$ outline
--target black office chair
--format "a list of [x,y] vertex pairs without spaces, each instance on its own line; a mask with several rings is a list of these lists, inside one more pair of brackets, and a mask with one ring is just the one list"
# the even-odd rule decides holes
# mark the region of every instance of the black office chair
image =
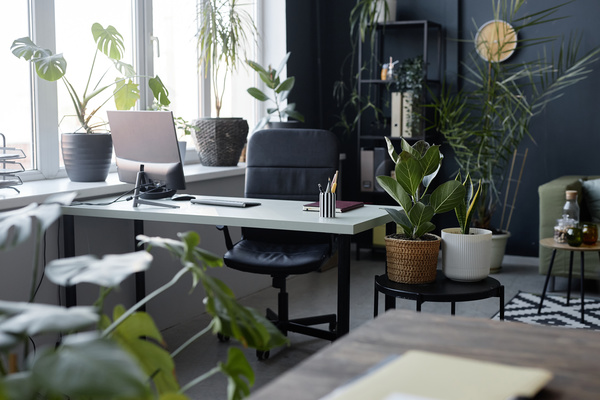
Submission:
[[[339,158],[337,137],[330,132],[322,130],[288,129],[271,129],[255,132],[248,143],[245,189],[245,197],[250,198],[297,200],[312,202],[318,200],[319,183],[325,188],[328,178],[332,178],[337,168]],[[278,312],[267,309],[267,318],[273,322],[284,335],[289,331],[329,340],[335,340],[336,315],[332,314],[296,319],[289,319],[286,279],[289,275],[296,275],[317,271],[331,255],[333,244],[331,235],[326,234],[247,228],[242,228],[242,239],[234,245],[231,240],[227,228],[223,226],[228,250],[224,257],[225,266],[245,272],[271,275],[273,281],[272,286],[280,290],[278,297]],[[269,352],[257,351],[258,359],[267,359]],[[312,327],[320,324],[328,324],[328,330]]]

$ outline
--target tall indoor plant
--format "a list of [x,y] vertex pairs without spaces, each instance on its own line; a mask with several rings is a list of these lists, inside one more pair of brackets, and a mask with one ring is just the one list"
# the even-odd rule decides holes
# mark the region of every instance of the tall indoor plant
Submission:
[[[474,222],[477,227],[491,228],[493,212],[502,205],[499,194],[507,177],[506,171],[515,151],[526,136],[531,138],[530,125],[532,118],[540,114],[550,102],[558,98],[566,88],[581,81],[591,72],[590,65],[597,60],[600,49],[595,49],[582,57],[577,56],[579,40],[575,38],[561,44],[560,51],[556,54],[546,48],[547,43],[557,41],[557,37],[545,37],[537,38],[520,33],[537,25],[550,23],[558,18],[555,14],[564,4],[521,17],[518,12],[525,1],[493,0],[493,19],[509,21],[518,39],[501,43],[488,60],[473,53],[463,64],[462,88],[455,91],[446,85],[438,96],[431,90],[433,98],[432,106],[435,112],[434,128],[442,134],[454,152],[454,156],[459,168],[474,179],[482,179],[481,199]],[[517,51],[525,47],[532,48],[539,47],[539,58],[529,61],[514,63],[508,61],[498,62],[509,46]]]
[[[565,89],[581,81],[592,71],[590,67],[597,59],[600,52],[598,47],[580,58],[577,54],[579,38],[562,41],[559,52],[549,51],[548,45],[557,41],[558,37],[533,37],[526,31],[541,24],[549,24],[559,18],[556,14],[564,4],[553,7],[522,17],[519,12],[525,1],[493,0],[493,20],[510,23],[510,28],[505,40],[481,44],[485,51],[482,55],[472,54],[463,64],[464,75],[461,80],[461,87],[456,91],[445,84],[438,96],[431,90],[435,115],[433,127],[442,134],[452,149],[459,169],[474,179],[482,179],[482,192],[480,202],[474,222],[476,227],[490,229],[504,236],[504,246],[493,245],[501,253],[493,258],[492,270],[499,270],[508,233],[503,220],[499,225],[492,218],[495,211],[500,207],[507,207],[502,202],[500,194],[508,177],[508,168],[518,147],[527,136],[534,140],[530,133],[530,124],[533,118],[541,113],[549,103],[558,98]],[[537,48],[538,59],[511,63],[507,56],[524,48],[529,52]]]
[[270,91],[271,95],[265,93],[256,87],[252,87],[247,90],[251,96],[260,101],[267,102],[271,102],[273,106],[267,108],[267,115],[261,119],[254,129],[255,132],[268,124],[272,124],[271,117],[276,116],[280,125],[286,122],[294,123],[291,121],[283,119],[290,117],[300,122],[304,122],[304,116],[295,109],[295,103],[283,104],[287,99],[295,83],[295,77],[289,77],[282,81],[280,75],[287,62],[291,53],[289,51],[280,63],[277,69],[273,69],[270,65],[266,68],[255,62],[247,59],[246,62],[251,68],[257,72],[260,78],[265,84]]
[[245,53],[251,42],[255,42],[257,35],[257,29],[251,16],[244,8],[249,3],[238,0],[204,0],[198,7],[198,27],[197,40],[199,57],[198,64],[203,70],[205,76],[209,76],[216,115],[216,118],[200,118],[195,123],[197,129],[193,138],[202,164],[213,166],[221,165],[226,166],[237,165],[242,150],[245,144],[248,131],[247,121],[241,118],[220,118],[225,85],[230,74],[237,71],[240,63],[247,58]]
[[[139,77],[132,66],[122,61],[125,49],[122,35],[112,26],[103,27],[100,23],[93,23],[91,31],[96,48],[84,90],[79,92],[67,77],[67,62],[62,54],[55,54],[50,50],[38,46],[28,37],[16,39],[11,46],[12,53],[18,58],[22,58],[32,63],[38,76],[50,82],[62,80],[73,103],[75,114],[80,124],[81,135],[68,133],[61,135],[61,143],[65,168],[70,179],[74,181],[102,181],[106,179],[112,155],[112,143],[110,135],[98,133],[105,127],[106,122],[93,122],[96,115],[107,102],[113,99],[118,110],[128,110],[134,107],[140,96],[139,85],[134,80]],[[149,86],[156,100],[164,107],[170,103],[167,96],[167,91],[159,77],[149,79]],[[111,75],[108,70],[97,76],[94,70],[99,52],[113,61],[115,74]],[[92,100],[100,99],[99,103],[92,105]]]
[[440,237],[429,233],[436,228],[431,221],[435,214],[451,211],[463,201],[465,194],[465,187],[456,179],[441,184],[428,195],[428,189],[440,169],[443,157],[437,145],[430,145],[422,139],[411,146],[406,140],[402,139],[402,152],[397,154],[390,139],[386,137],[388,152],[395,165],[395,176],[378,176],[377,181],[381,186],[403,209],[385,208],[396,224],[402,228],[403,233],[386,236],[387,269],[388,279],[404,283],[426,283],[435,280],[440,241]]

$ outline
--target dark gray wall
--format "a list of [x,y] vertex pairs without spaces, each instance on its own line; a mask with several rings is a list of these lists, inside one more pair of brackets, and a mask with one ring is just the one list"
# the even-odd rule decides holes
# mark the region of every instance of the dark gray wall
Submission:
[[[593,71],[587,80],[567,90],[562,97],[551,104],[544,113],[534,118],[531,123],[532,140],[527,139],[521,144],[520,153],[527,147],[529,152],[510,228],[512,235],[506,251],[510,254],[537,256],[539,212],[537,189],[539,185],[565,174],[599,175],[597,156],[600,145],[600,102],[597,95],[600,88],[600,64],[596,63]],[[306,126],[330,129],[335,124],[337,109],[332,95],[333,83],[339,78],[344,59],[350,50],[348,16],[355,1],[347,0],[287,0],[288,50],[292,52],[288,67],[289,74],[296,76],[297,84],[291,97],[307,118]],[[474,35],[476,27],[493,18],[491,0],[398,0],[398,19],[428,19],[444,25],[448,39],[446,48],[447,74],[455,73],[455,66],[473,49],[471,44],[458,45],[452,38],[471,39]],[[600,26],[597,21],[600,11],[600,0],[577,0],[561,8],[560,15],[568,18],[555,21],[544,27],[532,28],[522,34],[531,37],[562,35],[568,36],[572,32],[580,32],[583,36],[580,49],[580,55],[600,45]],[[346,198],[360,196],[352,188],[357,186],[356,137],[345,136],[333,129],[339,134],[348,159],[345,165],[344,194]],[[563,4],[562,0],[528,1],[520,11],[520,15],[527,15],[554,5]],[[520,51],[511,61],[525,60],[537,56],[526,49]],[[452,168],[451,154],[446,150],[447,161],[443,172],[449,175]],[[446,216],[438,223],[441,228],[456,222]]]

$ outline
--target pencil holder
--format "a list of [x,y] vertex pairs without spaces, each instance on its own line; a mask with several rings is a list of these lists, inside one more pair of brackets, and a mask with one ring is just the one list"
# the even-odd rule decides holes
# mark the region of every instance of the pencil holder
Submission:
[[319,216],[326,218],[335,218],[336,204],[336,193],[319,193]]

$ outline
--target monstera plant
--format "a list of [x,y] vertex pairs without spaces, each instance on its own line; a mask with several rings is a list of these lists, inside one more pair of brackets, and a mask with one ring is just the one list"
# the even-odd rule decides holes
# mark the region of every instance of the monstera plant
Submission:
[[[34,65],[36,73],[40,78],[52,82],[61,80],[65,86],[74,107],[74,113],[81,127],[75,132],[89,134],[106,131],[104,118],[98,118],[98,113],[106,103],[113,99],[117,110],[128,110],[134,107],[140,97],[139,84],[134,81],[142,76],[137,75],[132,65],[122,61],[125,49],[122,35],[112,26],[103,27],[100,23],[93,23],[91,31],[96,48],[84,89],[76,89],[68,77],[68,65],[64,56],[38,46],[28,37],[16,38],[11,47],[12,53],[17,57],[28,61]],[[95,135],[94,139],[69,134],[61,137],[63,157],[69,178],[74,181],[104,181],[108,173],[112,155],[112,141],[110,135]],[[159,77],[155,75],[148,83],[156,101],[163,106],[169,105],[168,92]],[[99,54],[105,55],[114,65],[113,75],[107,71],[97,74],[95,69]]]
[[[81,282],[100,286],[99,299],[91,306],[66,307],[35,302],[35,288],[39,284],[40,266],[35,256],[29,302],[0,301],[0,349],[4,355],[16,355],[20,350],[24,352],[20,362],[16,356],[0,357],[0,399],[13,400],[107,399],[190,400],[185,391],[216,373],[224,373],[228,379],[228,400],[240,399],[248,395],[254,380],[254,374],[242,351],[236,347],[230,348],[227,359],[197,378],[182,385],[176,378],[174,357],[201,336],[211,332],[234,338],[244,346],[264,350],[287,343],[287,339],[268,321],[253,310],[238,304],[231,290],[221,281],[207,274],[207,269],[222,266],[222,259],[198,247],[200,238],[196,232],[179,233],[179,240],[138,235],[138,241],[146,244],[149,251],[153,248],[165,249],[181,262],[182,268],[176,271],[171,279],[129,308],[117,305],[110,314],[104,314],[104,301],[129,275],[149,269],[153,259],[151,253],[143,251],[99,257],[87,255],[51,261],[44,269],[45,277],[55,284],[67,287]],[[163,293],[188,274],[193,276],[193,288],[201,283],[206,294],[204,301],[207,313],[212,316],[211,322],[192,336],[179,348],[171,352],[166,348],[161,334],[149,313],[140,310],[142,306]],[[0,214],[0,251],[23,245],[33,234],[37,249],[45,231],[61,214],[61,204],[68,204],[74,196],[64,195],[49,199],[40,205],[34,203],[24,208]],[[35,352],[30,352],[31,344],[50,334],[51,346],[36,346]],[[51,340],[60,337],[56,344]]]

